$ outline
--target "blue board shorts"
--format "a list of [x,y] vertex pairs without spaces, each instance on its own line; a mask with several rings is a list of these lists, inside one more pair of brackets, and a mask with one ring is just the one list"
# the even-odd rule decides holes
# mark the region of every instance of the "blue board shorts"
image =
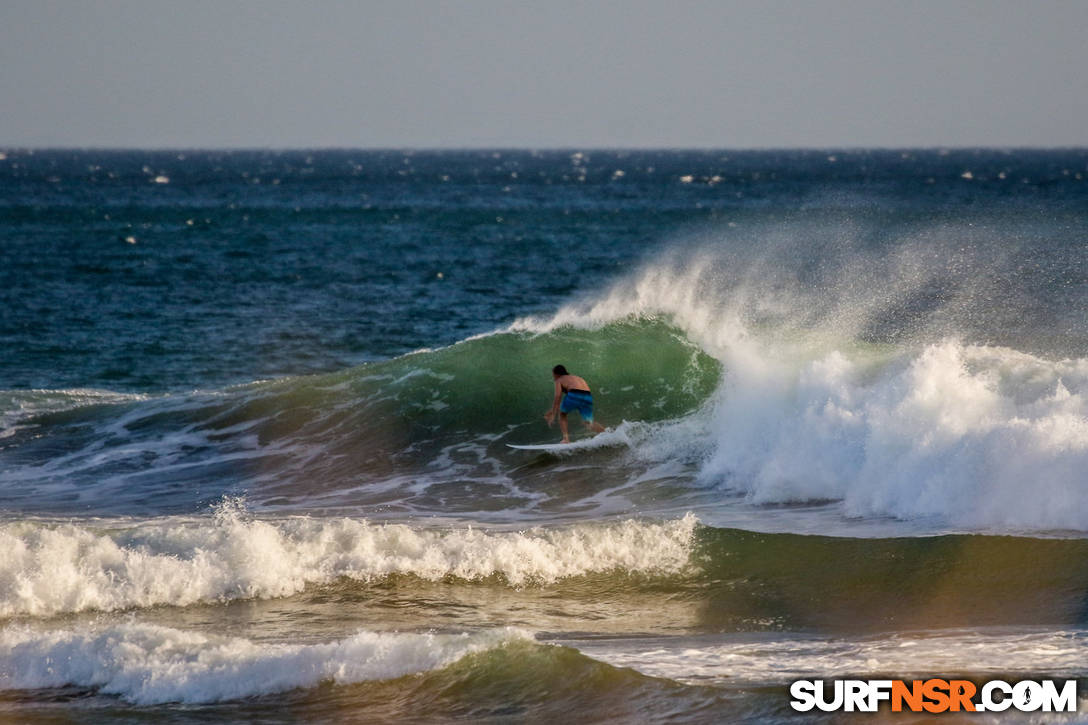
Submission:
[[587,391],[577,390],[569,390],[562,399],[560,409],[561,413],[568,413],[573,410],[577,410],[585,421],[593,422],[593,399],[591,393]]

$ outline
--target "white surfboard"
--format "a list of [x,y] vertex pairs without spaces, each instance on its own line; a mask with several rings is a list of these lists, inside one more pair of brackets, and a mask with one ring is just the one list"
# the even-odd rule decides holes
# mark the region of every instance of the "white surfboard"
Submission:
[[[582,438],[569,443],[531,444],[526,445],[512,444],[505,444],[512,449],[541,452],[559,455],[608,448],[633,445],[625,431],[614,428],[609,428],[603,432],[594,436]],[[627,425],[625,421],[621,428]]]
[[506,444],[511,448],[521,450],[550,452],[562,450],[569,450],[575,444],[571,443],[567,444],[560,443],[558,444],[544,444],[522,445]]
[[506,444],[511,448],[521,450],[542,452],[558,454],[602,448],[609,446],[608,442],[599,440],[594,438],[588,438],[568,443],[539,444],[525,445]]

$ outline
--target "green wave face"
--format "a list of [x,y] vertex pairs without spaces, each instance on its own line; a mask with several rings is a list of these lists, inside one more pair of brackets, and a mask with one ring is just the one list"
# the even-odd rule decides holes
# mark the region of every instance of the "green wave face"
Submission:
[[700,527],[691,560],[699,572],[686,590],[687,597],[699,602],[700,626],[712,631],[769,627],[795,630],[876,631],[954,627],[1041,625],[1084,626],[1088,621],[1088,540],[976,535],[865,539],[788,534],[763,534],[737,530]]
[[[498,333],[329,374],[290,378],[186,395],[104,403],[81,396],[68,408],[50,398],[53,409],[25,418],[0,446],[5,462],[26,467],[30,483],[11,496],[35,496],[40,505],[54,481],[65,482],[58,509],[69,505],[73,483],[81,510],[92,510],[105,493],[139,510],[142,505],[156,512],[181,512],[224,493],[246,491],[252,503],[292,504],[312,495],[331,496],[348,489],[361,492],[366,503],[399,501],[400,494],[368,496],[367,485],[394,480],[412,482],[431,475],[458,482],[458,491],[434,494],[466,507],[483,492],[481,487],[518,461],[503,444],[558,441],[558,430],[547,428],[542,418],[553,399],[552,367],[559,363],[588,380],[594,392],[597,419],[610,427],[626,420],[652,422],[680,417],[702,406],[720,382],[721,365],[667,324],[651,319],[621,321],[590,331],[567,327],[546,334]],[[495,499],[489,505],[499,508],[520,506],[516,499]],[[63,452],[64,466],[42,467]],[[582,435],[578,416],[572,413],[572,432]]]
[[554,390],[551,369],[558,363],[587,379],[594,392],[596,418],[608,426],[627,420],[650,422],[680,417],[699,407],[715,389],[721,376],[721,364],[685,339],[679,331],[657,320],[617,322],[595,331],[567,327],[547,334],[503,333],[472,339],[443,349],[421,352],[328,375],[293,379],[256,387],[253,398],[221,423],[233,426],[248,419],[262,421],[256,429],[265,445],[296,438],[333,447],[330,452],[341,452],[342,447],[361,451],[367,442],[381,438],[383,453],[424,464],[443,446],[509,432],[509,442],[538,442],[558,437],[546,428],[541,417],[552,405]]
[[386,682],[366,692],[351,693],[366,696],[376,712],[395,718],[408,716],[439,720],[455,714],[455,719],[489,720],[494,718],[537,721],[568,717],[575,711],[581,721],[633,721],[649,719],[674,719],[695,721],[727,703],[727,695],[711,687],[688,686],[665,679],[647,677],[631,669],[614,667],[562,646],[517,642],[484,652],[473,654],[442,670],[417,678]]
[[[367,370],[368,374],[381,370],[383,380],[374,382],[369,374],[360,381],[359,395],[383,398],[391,392],[395,397],[395,413],[415,423],[445,431],[487,433],[535,421],[551,405],[554,388],[550,369],[558,363],[587,379],[593,389],[598,415],[608,423],[630,420],[654,421],[682,416],[700,405],[715,388],[722,371],[718,362],[687,341],[680,332],[659,321],[619,322],[591,332],[568,327],[548,334],[504,333],[467,341],[441,350],[409,356]],[[375,382],[379,383],[372,393],[368,389]]]

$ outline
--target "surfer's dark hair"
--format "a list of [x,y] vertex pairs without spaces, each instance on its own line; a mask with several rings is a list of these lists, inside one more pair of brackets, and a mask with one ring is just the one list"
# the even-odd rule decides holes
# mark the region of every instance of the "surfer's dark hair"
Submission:
[[569,374],[565,366],[560,364],[553,367],[552,371],[553,375],[558,376],[568,375]]

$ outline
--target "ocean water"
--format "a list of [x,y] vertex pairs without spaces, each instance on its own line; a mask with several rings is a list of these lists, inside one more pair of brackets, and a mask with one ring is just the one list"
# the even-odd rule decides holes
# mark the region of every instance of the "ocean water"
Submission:
[[[0,720],[31,723],[489,721],[795,722],[787,687],[796,678],[954,676],[1088,678],[1088,152],[1083,150],[258,152],[10,151],[0,156]],[[604,432],[557,456],[512,450],[506,445],[558,441],[543,421],[557,362],[590,381]]]

